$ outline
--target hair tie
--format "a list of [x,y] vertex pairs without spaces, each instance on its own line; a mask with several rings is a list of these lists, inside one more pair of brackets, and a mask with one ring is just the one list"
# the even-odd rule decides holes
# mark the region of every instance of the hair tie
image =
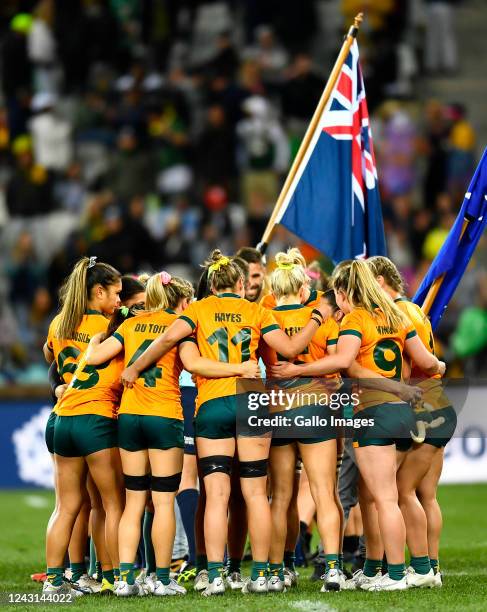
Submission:
[[88,269],[94,267],[97,261],[97,256],[92,256],[89,258],[89,262],[87,267]]
[[277,266],[278,269],[287,270],[292,270],[298,264],[292,263],[278,263]]
[[319,272],[306,268],[305,271],[306,275],[310,277],[311,279],[318,280],[320,279],[320,275]]
[[228,257],[224,256],[214,263],[209,266],[209,272],[214,272],[219,270],[222,266],[226,266],[230,263],[230,259]]
[[162,285],[164,286],[168,285],[171,281],[172,280],[172,276],[167,272],[166,271],[162,271],[160,274],[160,277]]
[[128,316],[129,312],[129,308],[126,306],[121,306],[120,309],[119,309],[123,317],[125,318]]

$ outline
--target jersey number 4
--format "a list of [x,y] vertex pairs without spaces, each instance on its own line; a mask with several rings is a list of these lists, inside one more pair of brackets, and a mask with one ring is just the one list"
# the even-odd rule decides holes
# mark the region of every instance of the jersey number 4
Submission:
[[[143,378],[145,387],[155,387],[157,379],[162,379],[162,367],[153,366],[140,373],[139,378]],[[150,346],[153,341],[152,339],[145,339],[136,351],[130,360],[127,366],[131,366],[146,349]]]
[[[212,345],[216,342],[218,346],[219,361],[227,363],[229,362],[229,346],[228,329],[225,327],[220,327],[213,332],[207,339],[207,342]],[[241,362],[249,361],[250,357],[251,327],[244,327],[236,334],[231,338],[230,342],[235,346],[241,345]]]

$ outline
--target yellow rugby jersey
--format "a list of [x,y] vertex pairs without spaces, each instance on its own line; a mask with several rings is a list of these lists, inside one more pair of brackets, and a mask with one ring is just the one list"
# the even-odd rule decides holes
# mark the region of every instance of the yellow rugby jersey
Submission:
[[[197,343],[202,356],[217,361],[228,363],[239,363],[257,358],[256,353],[261,336],[268,332],[279,328],[272,313],[258,304],[250,302],[233,293],[222,293],[217,296],[213,295],[191,304],[180,317],[189,324],[196,334]],[[198,377],[198,392],[197,407],[212,399],[236,394],[236,377],[213,379]]]
[[[179,379],[182,368],[182,364],[178,354],[178,347],[176,346],[152,366],[141,372],[133,387],[124,389],[119,414],[130,414],[158,416],[183,420]],[[168,309],[160,311],[140,314],[124,321],[114,334],[115,338],[123,344],[125,356],[125,367],[131,365],[151,344],[158,337],[178,318],[174,311]]]
[[[324,293],[325,292],[314,289],[310,291],[310,295],[307,301],[303,305],[308,307],[312,309],[317,308]],[[260,305],[267,309],[272,310],[277,306],[276,300],[273,294],[271,293],[264,296],[260,301]]]
[[[317,330],[310,343],[303,353],[297,356],[293,361],[295,363],[306,363],[313,362],[326,356],[328,346],[337,345],[339,327],[334,319],[328,317]],[[309,322],[312,312],[312,308],[297,304],[285,305],[275,307],[272,312],[278,324],[289,337],[297,333]],[[262,340],[259,345],[259,352],[267,368],[278,361],[287,361],[287,359],[279,355]],[[338,372],[327,376],[335,377],[339,376]]]
[[[411,382],[420,386],[423,390],[422,402],[417,406],[420,411],[422,403],[428,405],[435,410],[444,408],[451,405],[449,398],[445,395],[441,381],[441,374],[436,374],[432,376],[428,376],[418,367],[412,361],[411,366]],[[411,320],[422,343],[430,353],[435,354],[434,339],[430,321],[419,306],[408,300],[406,297],[396,298],[395,302],[398,306]]]
[[109,321],[101,312],[94,310],[88,310],[83,317],[81,322],[72,338],[68,339],[64,339],[56,338],[55,333],[59,315],[55,316],[49,327],[47,339],[47,345],[53,352],[55,360],[57,364],[59,374],[65,383],[69,383],[76,369],[77,365],[82,353],[86,350],[91,337],[101,332],[106,332],[108,327]]
[[90,414],[94,414],[111,418],[116,418],[122,392],[120,377],[124,367],[123,356],[118,356],[111,360],[99,365],[86,365],[86,352],[81,357],[67,389],[56,405],[55,410],[59,416],[74,416]]
[[[398,329],[389,328],[382,312],[377,308],[375,317],[363,308],[357,308],[344,317],[340,325],[339,337],[345,335],[354,335],[362,341],[356,360],[360,365],[385,377],[401,380],[403,363],[402,355],[406,339],[416,336],[416,330],[410,321],[405,327]],[[392,394],[381,391],[363,389],[361,395],[360,409],[383,403],[400,401],[398,397]]]
[[[419,337],[423,344],[430,353],[435,355],[434,339],[431,324],[428,318],[423,312],[420,307],[407,299],[407,298],[402,297],[396,299],[395,302],[400,309],[406,314],[413,324]],[[413,362],[411,365],[411,379],[425,378],[425,375],[420,368],[416,367]],[[433,378],[441,378],[440,374],[435,374]]]

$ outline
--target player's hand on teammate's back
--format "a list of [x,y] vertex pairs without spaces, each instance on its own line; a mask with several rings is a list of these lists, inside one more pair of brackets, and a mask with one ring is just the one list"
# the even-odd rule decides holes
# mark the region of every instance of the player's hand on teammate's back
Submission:
[[128,388],[132,388],[139,375],[138,371],[132,366],[129,366],[122,372],[121,377],[121,381],[124,386]]
[[271,366],[271,378],[291,378],[299,375],[299,367],[294,364],[287,362],[280,361],[275,364]]
[[241,372],[240,376],[244,378],[261,378],[261,373],[260,368],[258,362],[255,360],[249,360],[241,364]]
[[59,399],[62,397],[68,386],[68,384],[61,384],[56,387],[55,392],[54,392],[57,399]]
[[105,332],[99,332],[91,337],[89,345],[96,345],[100,344],[105,340],[106,334]]
[[403,401],[408,402],[414,404],[420,401],[422,397],[423,391],[420,387],[410,385],[402,383],[400,383],[400,388],[397,394]]

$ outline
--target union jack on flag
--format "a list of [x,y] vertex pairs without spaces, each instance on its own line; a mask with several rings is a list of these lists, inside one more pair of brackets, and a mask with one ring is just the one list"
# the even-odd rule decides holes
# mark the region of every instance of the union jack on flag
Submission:
[[347,259],[386,254],[386,249],[376,167],[364,85],[359,59],[358,44],[354,41],[331,94],[280,210],[277,221],[337,262]]

